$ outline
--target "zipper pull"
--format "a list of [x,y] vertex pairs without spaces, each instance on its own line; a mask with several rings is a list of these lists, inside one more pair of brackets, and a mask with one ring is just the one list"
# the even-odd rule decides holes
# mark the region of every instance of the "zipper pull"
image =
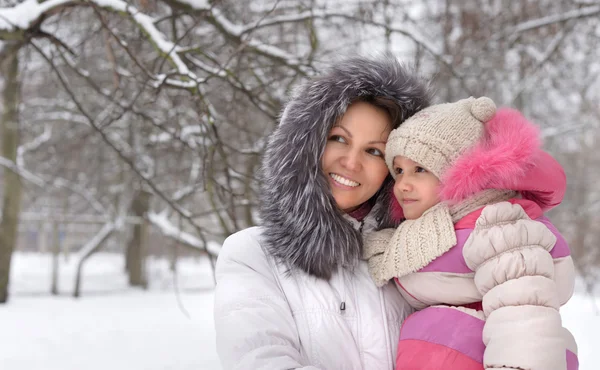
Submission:
[[345,311],[346,306],[345,301],[342,301],[340,306],[340,310],[343,311]]

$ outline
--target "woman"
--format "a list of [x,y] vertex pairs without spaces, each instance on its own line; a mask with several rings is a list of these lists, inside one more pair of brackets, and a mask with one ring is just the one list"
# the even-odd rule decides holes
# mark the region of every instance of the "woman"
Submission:
[[218,352],[225,369],[392,369],[400,324],[411,311],[392,284],[378,290],[371,280],[365,262],[359,262],[362,243],[360,230],[373,229],[377,224],[373,205],[383,184],[391,182],[383,156],[388,133],[402,121],[430,103],[427,85],[399,64],[395,58],[387,56],[379,59],[353,58],[336,65],[326,74],[303,85],[286,106],[279,125],[271,137],[263,164],[261,196],[261,215],[263,226],[237,232],[225,241],[217,265],[216,277],[215,316]]
[[[401,322],[412,310],[392,284],[377,288],[370,278],[366,263],[360,260],[363,233],[385,226],[388,211],[386,191],[378,190],[392,184],[383,156],[387,135],[404,120],[430,103],[427,85],[403,67],[391,56],[378,59],[353,58],[336,65],[326,74],[303,85],[286,106],[279,125],[271,137],[263,163],[260,195],[262,227],[249,228],[232,235],[224,243],[216,268],[215,319],[218,352],[224,369],[393,369]],[[538,181],[527,186],[549,202],[556,201]],[[560,177],[561,168],[553,173]]]

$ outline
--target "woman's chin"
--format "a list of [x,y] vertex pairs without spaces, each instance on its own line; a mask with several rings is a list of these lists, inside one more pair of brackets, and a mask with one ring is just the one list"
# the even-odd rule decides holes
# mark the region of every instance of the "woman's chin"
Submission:
[[346,199],[342,200],[336,198],[336,202],[339,209],[346,213],[350,213],[354,211],[360,207],[364,202],[365,201],[354,200],[350,201]]

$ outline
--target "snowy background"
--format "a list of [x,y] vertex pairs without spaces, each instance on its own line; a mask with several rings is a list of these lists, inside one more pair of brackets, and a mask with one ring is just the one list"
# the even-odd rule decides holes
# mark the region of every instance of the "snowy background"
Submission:
[[71,297],[75,271],[74,259],[68,262],[61,261],[59,296],[50,295],[51,256],[35,253],[16,253],[14,256],[10,304],[0,306],[0,369],[7,370],[163,370],[221,369],[216,353],[213,320],[213,281],[207,259],[183,259],[178,262],[177,284],[166,260],[149,259],[148,263],[150,282],[148,291],[128,287],[122,254],[99,253],[89,260],[83,276],[82,296],[77,299]]
[[[213,286],[209,263],[205,258],[179,260],[176,277],[170,270],[167,260],[153,259],[148,260],[150,283],[148,291],[129,288],[123,270],[124,259],[120,254],[100,253],[89,260],[85,273],[81,299],[71,298],[75,265],[62,260],[60,283],[61,296],[49,295],[51,256],[35,253],[15,253],[10,304],[0,306],[0,369],[15,370],[137,370],[186,370],[196,369],[217,370],[221,368],[216,353],[213,320]],[[564,325],[574,334],[579,346],[580,370],[596,370],[600,368],[600,355],[597,350],[600,343],[600,296],[593,298],[582,292],[582,286],[562,311]]]
[[[575,296],[562,310],[564,323],[578,339],[581,370],[600,370],[600,226],[600,113],[600,3],[596,0],[359,0],[0,0],[0,232],[0,370],[75,369],[218,369],[212,316],[213,282],[209,263],[206,254],[216,256],[225,237],[238,230],[258,224],[258,164],[290,89],[346,55],[389,51],[432,82],[438,102],[487,95],[499,105],[517,108],[540,127],[545,149],[563,165],[569,184],[562,204],[548,215],[569,242],[579,278]],[[52,295],[52,250],[59,254],[58,295]],[[73,298],[77,265],[89,256],[83,270],[81,298]],[[177,273],[172,272],[169,260],[177,258]]]

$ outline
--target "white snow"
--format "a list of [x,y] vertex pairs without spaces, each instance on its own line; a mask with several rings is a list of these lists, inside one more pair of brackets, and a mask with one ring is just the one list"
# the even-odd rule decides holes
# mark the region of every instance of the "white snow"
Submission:
[[[11,278],[11,296],[8,304],[0,306],[0,368],[15,370],[156,370],[221,369],[216,352],[213,318],[213,282],[209,263],[206,258],[186,258],[179,261],[177,271],[177,286],[166,259],[151,258],[148,263],[149,287],[147,291],[129,288],[123,270],[124,260],[121,254],[103,253],[93,255],[86,264],[83,276],[82,297],[78,299],[71,298],[76,259],[71,257],[67,263],[62,256],[59,283],[60,296],[50,296],[51,257],[47,254],[17,252],[14,256]],[[592,299],[578,288],[578,292],[561,311],[564,325],[575,335],[579,348],[580,370],[597,370],[600,366],[600,355],[597,350],[600,340],[600,295]]]
[[[5,30],[11,32],[17,29],[28,29],[41,15],[54,9],[75,2],[72,0],[49,0],[45,1],[33,0],[26,0],[14,7],[0,8],[0,30]],[[125,12],[128,6],[126,2],[119,0],[92,0],[96,5],[107,8],[111,8],[115,10]]]
[[45,10],[62,3],[69,2],[64,0],[55,1],[51,0],[46,2],[43,6],[36,0],[26,0],[21,3],[13,7],[5,8],[0,8],[0,30],[14,31],[16,29],[25,29],[29,27],[33,21],[39,17]]
[[[155,19],[139,11],[134,7],[124,1],[118,0],[89,0],[98,6],[120,12],[129,13],[142,30],[147,33],[151,41],[161,53],[168,56],[176,68],[178,73],[183,76],[187,76],[193,81],[197,79],[194,73],[190,71],[178,54],[178,50],[175,44],[168,40],[154,25]],[[27,0],[13,7],[0,8],[0,31],[4,30],[9,32],[13,32],[19,29],[23,30],[27,29],[44,14],[51,11],[74,2],[73,0],[50,0],[42,2],[38,2],[38,0]],[[185,2],[195,7],[200,7],[204,4],[197,1]],[[170,79],[166,82],[176,84],[179,81]],[[188,82],[186,85],[197,86],[194,82]]]
[[200,251],[206,251],[216,256],[220,252],[221,245],[213,241],[207,241],[206,244],[201,240],[189,233],[182,231],[169,220],[167,214],[164,212],[160,213],[150,212],[148,215],[148,219],[151,223],[159,228],[164,235],[175,239],[187,245],[197,249]]
[[223,14],[219,9],[213,8],[211,11],[213,16],[218,23],[224,28],[226,32],[233,36],[240,37],[244,30],[242,26],[233,23],[227,18]]
[[42,188],[45,184],[45,181],[38,176],[30,172],[24,168],[18,166],[12,161],[4,157],[0,157],[0,166],[8,168],[20,174],[21,178],[26,180]]
[[50,140],[52,136],[52,126],[47,123],[44,127],[44,132],[29,142],[25,143],[21,145],[17,148],[17,157],[16,162],[18,167],[24,167],[25,163],[24,158],[24,154],[29,151],[33,151],[39,148],[43,144]]
[[574,336],[578,346],[579,370],[595,370],[600,369],[600,354],[598,351],[600,344],[600,313],[598,309],[600,306],[600,295],[593,298],[584,294],[575,294],[567,304],[561,310],[561,314],[563,321],[563,326],[570,330]]
[[179,2],[190,6],[194,9],[197,10],[203,10],[210,9],[211,6],[208,0],[179,0]]
[[76,258],[70,258],[67,264],[62,257],[59,284],[60,296],[50,296],[50,255],[31,253],[16,253],[13,258],[13,267],[11,277],[11,295],[8,304],[0,306],[0,368],[15,370],[156,370],[171,369],[176,370],[221,369],[216,352],[212,310],[213,304],[213,280],[207,259],[185,258],[178,263],[179,300],[167,260],[151,259],[148,264],[150,283],[148,292],[127,287],[123,256],[118,254],[104,253],[93,255],[85,265],[81,299],[71,298]]
[[516,26],[513,30],[514,33],[518,33],[537,28],[549,25],[555,23],[562,22],[570,19],[593,16],[597,15],[600,11],[600,5],[594,5],[596,6],[591,6],[572,10],[553,15],[531,20],[522,23]]
[[168,55],[175,65],[179,73],[183,75],[188,75],[195,80],[196,76],[190,72],[186,64],[181,59],[177,53],[176,54],[177,49],[175,44],[167,40],[166,38],[154,25],[155,20],[145,14],[138,12],[132,14],[137,23],[147,32],[151,39],[159,50],[166,55]]
[[102,242],[108,238],[113,231],[117,228],[117,224],[123,223],[121,219],[117,222],[108,222],[99,230],[97,234],[93,237],[84,245],[80,249],[77,254],[77,260],[85,258],[95,250]]

